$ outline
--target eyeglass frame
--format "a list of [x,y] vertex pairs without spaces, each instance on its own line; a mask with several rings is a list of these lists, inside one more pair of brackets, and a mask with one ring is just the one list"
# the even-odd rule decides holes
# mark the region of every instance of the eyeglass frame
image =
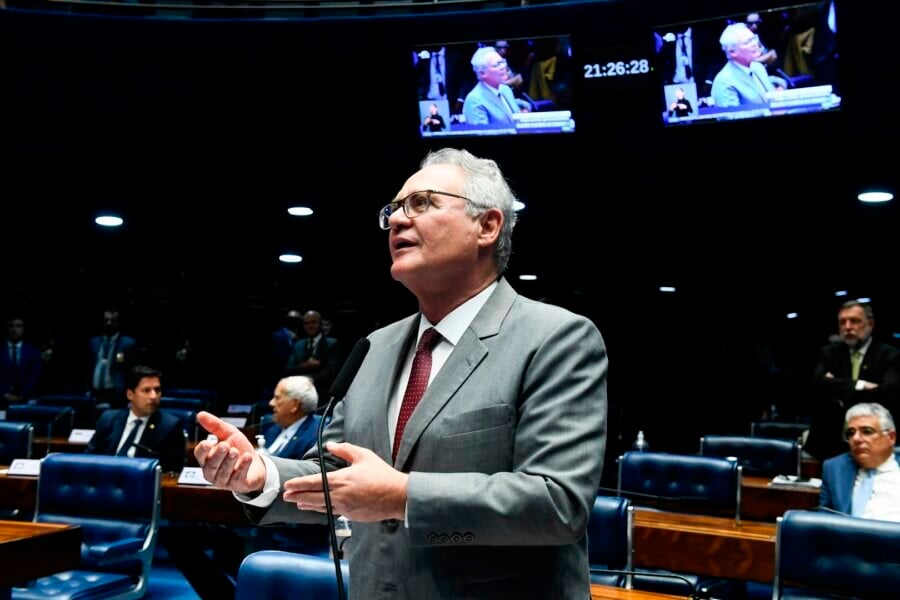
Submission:
[[[380,229],[387,231],[391,229],[389,221],[390,217],[396,212],[398,208],[402,208],[404,215],[409,219],[413,219],[425,213],[433,205],[432,194],[438,194],[461,199],[474,204],[473,200],[462,195],[431,189],[426,189],[412,192],[402,199],[392,201],[380,209],[378,215]],[[419,212],[411,214],[408,205],[410,198],[418,194],[425,194],[426,202],[425,208]],[[390,208],[390,213],[385,216],[385,212]],[[384,224],[381,223],[383,218]]]
[[867,426],[863,426],[857,429],[850,427],[846,429],[842,432],[844,440],[848,442],[858,433],[865,439],[870,439],[875,437],[876,435],[888,433],[891,430],[878,429]]

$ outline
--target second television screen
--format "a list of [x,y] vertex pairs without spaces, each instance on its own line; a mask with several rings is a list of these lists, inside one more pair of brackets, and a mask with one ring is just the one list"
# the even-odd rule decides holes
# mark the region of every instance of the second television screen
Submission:
[[412,59],[417,81],[417,104],[419,129],[422,137],[573,133],[575,129],[572,92],[573,68],[571,45],[568,35],[528,38],[513,38],[421,45],[412,50]]

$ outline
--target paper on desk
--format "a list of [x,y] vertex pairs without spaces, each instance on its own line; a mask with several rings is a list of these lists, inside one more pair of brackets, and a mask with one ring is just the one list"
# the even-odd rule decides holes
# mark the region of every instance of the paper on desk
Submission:
[[769,485],[806,487],[819,489],[822,484],[822,480],[818,478],[805,478],[792,475],[779,475],[775,477]]

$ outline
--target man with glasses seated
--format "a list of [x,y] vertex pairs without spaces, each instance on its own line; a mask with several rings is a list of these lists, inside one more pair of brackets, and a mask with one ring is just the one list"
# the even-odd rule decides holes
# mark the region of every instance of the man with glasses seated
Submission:
[[896,433],[894,422],[890,412],[878,403],[862,403],[853,406],[846,412],[844,436],[849,446],[849,452],[825,461],[823,468],[823,483],[820,493],[820,506],[863,518],[900,522],[900,466],[895,455]]

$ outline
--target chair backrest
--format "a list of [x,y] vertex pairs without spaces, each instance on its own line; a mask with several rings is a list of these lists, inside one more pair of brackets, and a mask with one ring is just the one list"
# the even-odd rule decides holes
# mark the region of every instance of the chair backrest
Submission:
[[34,427],[34,435],[42,437],[50,436],[55,437],[68,437],[73,427],[74,413],[73,408],[62,406],[48,406],[33,404],[15,404],[7,406],[6,420],[10,421],[31,423]]
[[595,573],[593,569],[632,570],[632,550],[633,508],[630,500],[626,498],[605,496],[598,496],[594,502],[587,529],[589,562],[592,570],[591,575],[592,583],[621,587],[631,587],[630,577],[619,574],[605,573]]
[[103,455],[53,453],[42,460],[34,521],[80,525],[82,529],[82,543],[81,570],[128,574],[136,584],[132,594],[142,595],[149,575],[159,524],[161,470],[157,459],[121,457]]
[[87,427],[92,427],[96,420],[95,416],[96,402],[94,398],[88,394],[54,394],[36,397],[32,402],[41,406],[68,407],[72,408],[74,412],[74,420],[78,423]]
[[[330,558],[272,550],[254,552],[246,557],[240,567],[237,580],[235,600],[257,600],[262,597],[268,600],[297,600],[301,598],[320,600],[332,600],[338,598],[334,561]],[[345,560],[341,565],[343,582],[346,593],[349,589],[349,569]]]
[[800,475],[801,461],[801,447],[798,441],[737,436],[706,435],[700,439],[700,456],[735,457],[742,468],[744,475],[774,476],[779,475]]
[[866,598],[896,598],[900,587],[900,523],[872,520],[821,512],[790,510],[778,521],[776,544],[776,570],[773,596],[776,600],[789,596],[785,592],[786,587],[798,587],[809,588],[843,597]]
[[165,396],[173,398],[191,398],[204,400],[207,408],[214,408],[217,398],[217,391],[205,388],[165,388]]
[[162,411],[171,415],[178,419],[189,441],[197,441],[199,428],[197,421],[197,411],[189,409],[161,407]]
[[7,421],[0,421],[0,464],[9,465],[15,458],[30,458],[33,435],[33,426],[29,423],[23,423]]
[[629,497],[638,505],[658,506],[672,510],[693,512],[705,514],[740,517],[741,468],[736,462],[724,458],[663,453],[629,451],[618,459],[618,485],[619,495]]
[[160,399],[160,408],[167,409],[181,409],[192,410],[197,412],[208,409],[208,401],[204,398],[182,397],[173,397],[165,396]]
[[792,422],[785,422],[760,420],[751,424],[751,437],[782,439],[799,440],[804,433],[809,430],[810,426],[808,423]]

